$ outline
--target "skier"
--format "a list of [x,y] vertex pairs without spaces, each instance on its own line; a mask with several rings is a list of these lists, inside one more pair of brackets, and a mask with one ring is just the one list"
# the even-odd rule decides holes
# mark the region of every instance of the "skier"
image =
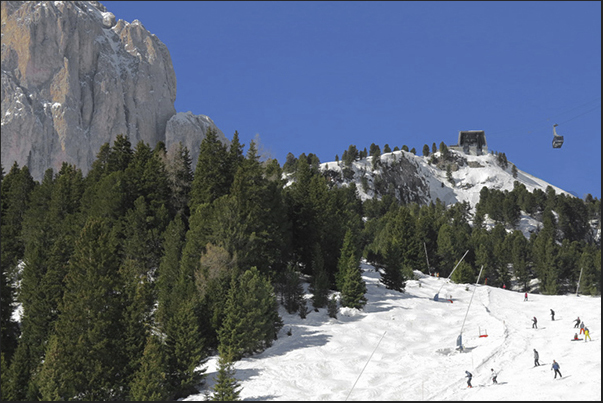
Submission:
[[532,350],[534,351],[534,366],[540,366],[539,359],[539,354],[536,349]]
[[579,334],[575,333],[573,341],[574,340],[579,340],[578,335]]
[[537,328],[537,321],[536,317],[533,317],[533,323],[532,328]]
[[554,370],[555,372],[555,380],[558,373],[561,378],[562,376],[559,370],[560,367],[558,363],[554,360],[553,361],[553,362],[551,370]]
[[526,291],[524,298],[524,302],[528,300],[528,294]]
[[472,376],[472,375],[469,371],[465,371],[467,379],[467,384],[468,386],[466,387],[472,388],[471,382]]
[[491,377],[494,384],[497,384],[497,373],[493,370],[495,369],[491,369]]
[[551,314],[551,318],[553,322],[554,320],[555,312],[551,309],[550,308]]
[[584,329],[585,339],[585,343],[587,339],[587,338],[591,340],[592,342],[592,340],[589,334],[589,330],[586,326]]
[[574,328],[578,328],[580,324],[581,320],[578,316],[576,320],[575,319],[575,324]]
[[580,324],[580,329],[579,334],[585,333],[584,332],[584,328],[585,326],[583,320]]

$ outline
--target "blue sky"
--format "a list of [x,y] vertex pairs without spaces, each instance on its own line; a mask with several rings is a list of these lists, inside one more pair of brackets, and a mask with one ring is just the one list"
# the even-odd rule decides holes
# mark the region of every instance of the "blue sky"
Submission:
[[[601,2],[549,1],[525,2],[346,2],[148,1],[104,1],[107,10],[129,23],[136,19],[168,46],[177,78],[176,111],[208,115],[230,140],[235,129],[246,146],[258,133],[262,147],[283,164],[287,154],[315,153],[322,162],[332,161],[352,144],[361,150],[374,144],[415,148],[420,155],[424,144],[456,144],[459,130],[485,130],[489,150],[501,152],[520,169],[583,198],[587,193],[601,199]],[[565,141],[561,149],[552,149],[554,123]]]

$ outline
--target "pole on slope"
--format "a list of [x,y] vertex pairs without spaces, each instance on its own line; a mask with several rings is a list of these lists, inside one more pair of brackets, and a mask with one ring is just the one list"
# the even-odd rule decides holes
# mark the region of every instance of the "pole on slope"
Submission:
[[431,274],[429,261],[428,260],[428,256],[425,241],[424,243],[424,247],[427,263],[427,265],[428,273]]
[[[451,276],[464,258],[468,252],[469,251],[468,249],[465,253],[454,268],[452,272],[449,275],[446,280],[449,280]],[[439,294],[441,291],[441,290],[446,283],[447,282],[444,282],[434,297],[434,300],[438,302]]]
[[457,339],[457,346],[458,344],[460,350],[462,351],[463,350],[462,343],[462,333],[464,326],[472,301],[473,298],[479,282],[483,268],[483,265],[482,265],[479,273],[478,278],[475,284],[474,290],[471,297],[466,313],[465,317],[463,321],[460,333]]
[[581,267],[581,271],[579,277],[578,283],[577,285],[576,296],[578,296],[578,293],[580,285],[581,277],[583,269],[583,267]]
[[373,355],[386,333],[386,331],[384,331],[384,332],[368,360],[360,373],[358,377],[354,383],[347,396],[346,397],[345,402],[348,399],[351,393],[366,367],[372,358]]

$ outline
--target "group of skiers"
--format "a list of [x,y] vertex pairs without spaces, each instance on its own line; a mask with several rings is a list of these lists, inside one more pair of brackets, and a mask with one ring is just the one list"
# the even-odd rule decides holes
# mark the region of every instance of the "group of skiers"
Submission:
[[[579,328],[580,334],[585,334],[585,343],[588,338],[592,341],[589,334],[589,330],[578,316],[575,320],[575,324],[574,328]],[[560,365],[554,359],[551,367],[551,371],[554,371],[555,376],[553,377],[556,379],[558,374],[561,378]],[[539,362],[539,355],[538,351],[534,348],[533,350],[534,354],[534,367],[542,365]],[[467,380],[467,387],[472,388],[471,382],[473,375],[469,371],[465,371]],[[491,368],[491,379],[493,384],[497,384],[497,373]],[[534,316],[532,320],[533,321],[532,328],[537,328],[537,318]],[[555,312],[550,308],[551,320],[554,321]],[[578,332],[574,336],[574,340],[578,340]],[[527,301],[527,293],[525,293],[524,301]]]
[[[580,328],[580,334],[585,333],[585,342],[587,338],[592,340],[590,337],[588,328],[585,326],[583,321],[578,317],[574,320],[575,324],[574,328]],[[557,377],[557,373],[561,378],[560,365],[554,359],[551,370],[554,370],[555,378]],[[539,360],[539,356],[538,351],[534,348],[534,366],[540,366]],[[537,321],[536,316],[532,318],[533,323],[532,328],[537,328]],[[551,319],[553,322],[555,313],[553,309],[550,309]],[[574,340],[580,340],[578,337],[578,333],[575,333]],[[524,300],[527,300],[527,292]]]
[[[583,321],[578,317],[574,320],[575,322],[574,328],[579,328],[579,334],[583,334],[586,336],[584,337],[585,343],[589,338],[592,342],[592,340],[589,333],[589,329],[585,326],[584,321]],[[576,340],[576,336],[575,334],[575,338]]]
[[[559,368],[560,370],[560,366],[554,359],[553,362],[551,369],[555,371],[555,379],[558,373],[560,377],[562,377]],[[539,354],[537,350],[533,348],[534,354],[534,366],[540,366],[539,359]]]
[[[468,371],[465,371],[467,379],[467,387],[472,388],[471,380],[473,375]],[[493,383],[493,384],[497,384],[497,372],[494,371],[494,369],[491,369],[491,379]]]

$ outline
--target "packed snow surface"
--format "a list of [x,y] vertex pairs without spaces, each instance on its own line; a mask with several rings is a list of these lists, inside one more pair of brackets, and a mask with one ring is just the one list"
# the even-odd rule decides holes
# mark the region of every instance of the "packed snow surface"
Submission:
[[[367,285],[368,302],[363,310],[340,308],[336,319],[329,317],[326,308],[310,312],[305,320],[281,310],[284,325],[272,347],[259,354],[235,362],[236,376],[242,388],[240,396],[242,400],[280,401],[321,400],[337,401],[414,400],[522,400],[601,401],[601,298],[581,295],[548,296],[528,293],[528,300],[524,302],[524,293],[485,285],[455,284],[446,279],[415,273],[415,279],[407,282],[405,293],[388,290],[379,282],[380,274],[371,266],[362,262],[363,277]],[[215,384],[217,357],[212,357],[205,365],[207,378],[198,395],[189,396],[183,400],[203,400]],[[574,328],[574,321],[579,315],[591,333],[592,340],[571,341],[578,329]],[[555,379],[551,366],[554,359],[559,363],[562,377]],[[467,388],[465,371],[473,373],[473,388]],[[462,327],[463,353],[455,348]],[[539,352],[541,366],[534,367],[534,348]],[[491,369],[498,372],[498,384],[493,384],[490,377]],[[531,328],[534,315],[538,320],[538,329]],[[550,309],[555,311],[555,321],[551,320]],[[441,299],[437,302],[433,298],[438,291]]]

